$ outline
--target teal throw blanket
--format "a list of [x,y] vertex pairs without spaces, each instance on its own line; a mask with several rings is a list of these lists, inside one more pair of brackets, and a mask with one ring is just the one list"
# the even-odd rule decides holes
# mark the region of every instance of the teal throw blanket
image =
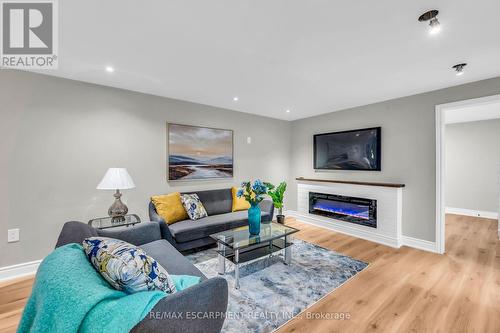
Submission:
[[[69,244],[55,250],[42,261],[36,276],[32,293],[25,308],[18,332],[44,332],[63,332],[67,333],[76,332],[128,332],[146,316],[150,311],[166,294],[160,291],[148,291],[135,293],[130,295],[112,288],[101,276],[87,259],[81,246],[77,244]],[[188,285],[199,281],[199,277],[197,281],[189,281]]]

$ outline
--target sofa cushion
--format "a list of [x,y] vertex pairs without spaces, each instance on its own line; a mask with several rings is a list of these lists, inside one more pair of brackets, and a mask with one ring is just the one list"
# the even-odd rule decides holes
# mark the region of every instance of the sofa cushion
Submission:
[[92,237],[84,239],[83,244],[84,250],[89,260],[96,269],[104,278],[109,283],[116,289],[130,294],[142,291],[159,290],[172,294],[176,292],[175,285],[168,273],[156,260],[146,254],[144,250],[126,242],[117,239],[102,237]]
[[[207,237],[212,234],[234,228],[247,225],[248,217],[247,211],[239,211],[224,214],[209,216],[199,220],[195,221],[190,220],[180,221],[175,224],[169,226],[170,231],[177,242],[181,243],[191,241],[202,238]],[[270,213],[262,212],[262,219],[268,222]]]
[[188,218],[187,213],[181,201],[180,195],[179,191],[165,195],[152,196],[151,199],[155,207],[157,213],[165,220],[167,224],[171,224]]
[[206,210],[209,216],[221,214],[228,213],[232,211],[232,200],[231,189],[218,189],[216,190],[212,190],[192,192],[186,192],[189,193],[196,193]]
[[191,220],[197,220],[208,216],[206,211],[197,194],[181,194],[180,198],[183,205],[188,215]]
[[231,188],[232,194],[232,211],[235,212],[235,211],[248,210],[250,207],[250,203],[243,197],[238,197],[239,188],[233,187]]
[[148,255],[156,259],[170,274],[179,275],[189,275],[201,277],[202,281],[206,279],[202,272],[197,269],[192,263],[179,252],[167,241],[162,239],[146,244],[141,245],[140,248],[144,250]]

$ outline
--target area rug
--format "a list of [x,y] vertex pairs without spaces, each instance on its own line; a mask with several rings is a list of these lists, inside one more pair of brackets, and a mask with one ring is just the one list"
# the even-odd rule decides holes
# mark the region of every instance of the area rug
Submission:
[[[369,265],[358,260],[301,240],[295,239],[292,251],[292,260],[291,265],[284,265],[280,253],[250,262],[240,266],[240,290],[234,289],[234,266],[227,260],[225,277],[229,285],[229,295],[227,316],[222,331],[226,333],[236,333],[250,332],[267,333],[275,330],[347,281]],[[215,248],[188,255],[188,257],[208,278],[217,276],[217,256]]]

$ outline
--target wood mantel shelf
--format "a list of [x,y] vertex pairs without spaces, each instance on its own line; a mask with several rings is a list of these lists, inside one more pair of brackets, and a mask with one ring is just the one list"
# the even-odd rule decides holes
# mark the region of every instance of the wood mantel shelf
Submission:
[[405,187],[405,184],[393,183],[370,182],[352,181],[335,180],[325,179],[315,179],[309,178],[297,177],[296,180],[301,181],[322,182],[332,183],[349,184],[357,185],[372,186],[382,187],[401,188]]

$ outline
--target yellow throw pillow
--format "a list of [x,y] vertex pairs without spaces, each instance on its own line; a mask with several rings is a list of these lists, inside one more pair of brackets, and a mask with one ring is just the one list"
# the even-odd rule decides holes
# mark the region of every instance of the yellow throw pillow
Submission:
[[238,188],[234,187],[231,188],[232,192],[232,211],[235,212],[235,211],[248,210],[250,207],[250,205],[243,197],[239,198],[237,196]]
[[172,224],[179,221],[189,219],[189,218],[181,201],[179,192],[169,194],[165,195],[152,196],[151,199],[155,207],[158,214],[165,220],[167,224]]

